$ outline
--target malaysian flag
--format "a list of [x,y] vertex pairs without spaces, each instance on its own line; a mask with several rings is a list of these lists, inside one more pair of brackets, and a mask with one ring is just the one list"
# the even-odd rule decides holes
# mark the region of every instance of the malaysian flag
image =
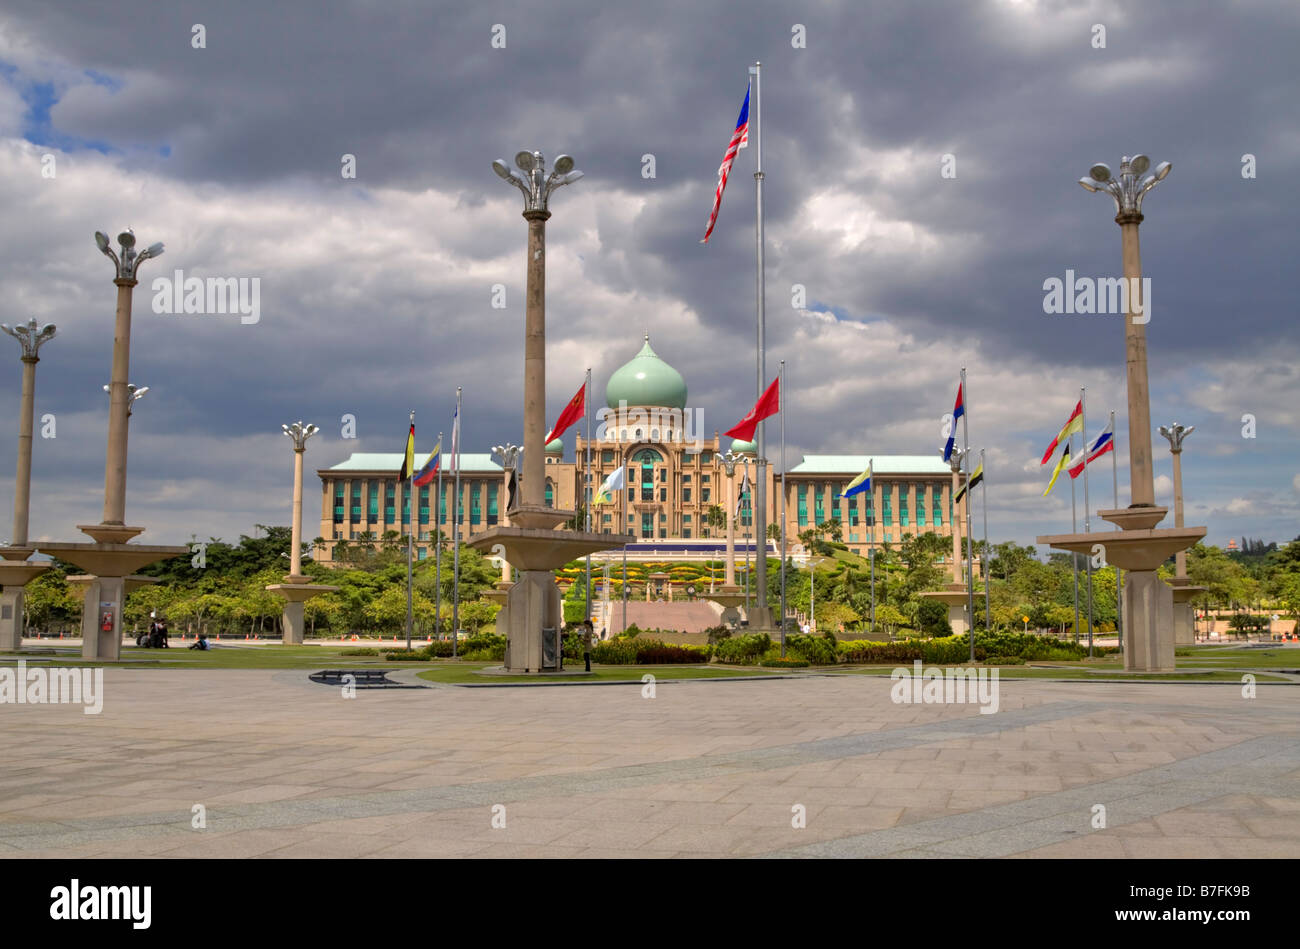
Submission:
[[739,149],[747,146],[748,142],[750,89],[747,85],[747,90],[737,122],[718,173],[718,183],[706,233],[700,243],[707,243],[716,222],[722,197],[733,162]]

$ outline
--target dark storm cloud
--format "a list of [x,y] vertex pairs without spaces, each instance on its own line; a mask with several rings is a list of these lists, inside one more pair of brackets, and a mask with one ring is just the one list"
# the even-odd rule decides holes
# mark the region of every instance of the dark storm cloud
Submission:
[[[763,59],[770,368],[784,356],[798,379],[839,372],[896,375],[892,391],[869,405],[830,403],[800,414],[799,448],[842,448],[845,429],[871,439],[895,421],[925,417],[927,429],[893,451],[930,451],[930,428],[952,393],[922,389],[901,358],[865,367],[844,351],[823,366],[794,348],[808,321],[789,307],[791,283],[848,320],[886,319],[925,344],[946,341],[951,378],[965,353],[1014,366],[1058,366],[1065,398],[1079,376],[1103,387],[1121,367],[1123,333],[1113,319],[1044,315],[1042,281],[1065,272],[1106,276],[1119,270],[1119,236],[1108,199],[1074,185],[1092,162],[1142,150],[1176,169],[1148,198],[1143,251],[1157,306],[1150,329],[1155,416],[1191,376],[1224,363],[1293,356],[1292,234],[1300,147],[1292,122],[1298,13],[1285,5],[1019,3],[601,4],[165,4],[124,22],[119,7],[15,2],[0,22],[14,70],[55,90],[39,145],[105,141],[122,171],[122,193],[103,195],[91,221],[66,197],[54,217],[0,237],[14,320],[41,313],[66,324],[58,356],[42,363],[42,394],[56,412],[104,412],[95,395],[106,376],[112,298],[88,231],[134,224],[144,240],[166,239],[169,253],[147,274],[261,274],[264,316],[259,326],[149,314],[147,284],[138,289],[132,375],[158,389],[147,430],[177,441],[142,462],[145,441],[133,438],[132,498],[138,463],[160,480],[192,477],[185,434],[239,440],[311,411],[329,433],[345,411],[362,418],[360,443],[318,443],[314,464],[331,464],[351,450],[394,450],[408,408],[419,406],[431,430],[445,426],[456,384],[466,386],[468,446],[482,449],[518,431],[524,227],[487,162],[525,148],[572,151],[588,178],[557,196],[550,260],[549,343],[587,345],[600,396],[607,374],[635,353],[646,328],[707,410],[708,428],[726,428],[753,388],[753,149],[740,153],[711,244],[700,246],[718,163],[744,91],[746,63]],[[451,196],[425,219],[429,247],[394,247],[383,240],[397,194],[415,205],[430,194]],[[161,182],[181,186],[196,213],[177,233],[146,234]],[[840,246],[818,218],[858,203],[874,216]],[[247,458],[240,484],[279,510],[280,478],[247,484],[276,465]],[[550,401],[567,400],[584,367],[552,363]],[[60,475],[94,488],[98,460]],[[1259,157],[1260,178],[1243,181],[1239,162],[1247,151]],[[102,435],[89,426],[79,450],[102,458]],[[504,283],[514,308],[491,310],[489,293]],[[342,154],[357,155],[358,181],[339,178]],[[943,154],[956,156],[957,179],[939,178]],[[807,27],[808,49],[791,48],[793,23]],[[1092,23],[1107,26],[1106,49],[1090,46]],[[204,213],[205,194],[228,215],[219,225]],[[1275,452],[1289,421],[1260,435]],[[206,26],[207,49],[190,48],[194,23]],[[507,49],[491,49],[491,28],[506,26]],[[1007,524],[1023,534],[1027,511],[1010,509]],[[655,155],[657,178],[641,177],[642,155]],[[1213,429],[1232,439],[1235,407]],[[71,148],[61,168],[90,160]]]

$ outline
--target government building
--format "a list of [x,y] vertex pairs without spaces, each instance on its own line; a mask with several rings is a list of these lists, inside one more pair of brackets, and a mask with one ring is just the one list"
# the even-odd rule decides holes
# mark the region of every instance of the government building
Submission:
[[[755,548],[753,509],[756,445],[713,434],[706,438],[691,425],[698,417],[687,406],[687,387],[682,375],[654,352],[647,336],[641,351],[609,377],[603,410],[593,411],[590,482],[593,492],[619,467],[626,464],[625,489],[614,493],[613,502],[593,507],[593,530],[606,533],[626,532],[639,538],[628,556],[653,559],[718,558],[725,549],[726,527],[717,525],[721,512],[736,510],[735,498],[745,483],[735,530],[738,555]],[[873,546],[899,543],[905,535],[932,532],[951,537],[951,471],[940,455],[822,454],[803,456],[782,479],[770,436],[766,477],[767,524],[779,523],[781,482],[785,485],[787,543],[797,554],[799,533],[838,518],[842,540],[852,551],[866,555]],[[409,485],[397,479],[403,459],[401,453],[354,453],[345,461],[317,472],[322,482],[320,563],[333,563],[335,543],[377,544],[411,532]],[[459,535],[462,541],[501,523],[505,513],[505,470],[488,454],[461,452]],[[581,510],[583,468],[587,451],[583,423],[546,446],[546,504],[565,510]],[[436,484],[418,489],[416,555],[421,560],[432,555],[433,524],[430,503]],[[445,467],[437,510],[437,528],[450,538],[455,510],[453,479]],[[873,490],[845,500],[838,496],[871,462]],[[738,459],[729,478],[724,463],[727,452]],[[768,540],[769,556],[779,556],[779,541]],[[574,453],[566,456],[563,438],[573,439]]]

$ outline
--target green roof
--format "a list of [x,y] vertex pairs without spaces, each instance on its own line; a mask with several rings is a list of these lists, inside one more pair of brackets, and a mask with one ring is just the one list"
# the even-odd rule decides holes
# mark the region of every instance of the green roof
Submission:
[[870,462],[874,475],[951,474],[950,466],[937,453],[933,455],[805,455],[800,463],[790,469],[790,474],[861,474]]
[[[358,453],[351,454],[347,460],[323,470],[343,472],[350,471],[399,472],[402,466],[404,457],[401,452],[387,453]],[[502,472],[502,467],[493,460],[490,453],[475,453],[461,452],[461,471],[482,472]],[[416,450],[415,455],[417,465],[422,464],[429,452]],[[450,455],[443,458],[443,471],[448,472],[450,463]]]
[[655,354],[646,335],[643,347],[633,359],[615,371],[608,380],[606,390],[606,405],[616,410],[623,401],[629,406],[659,407],[685,409],[687,400],[687,386],[681,374]]
[[738,454],[742,453],[757,454],[757,444],[753,441],[745,441],[733,439],[730,450]]
[[544,450],[548,453],[562,453],[564,449],[562,438],[558,437],[547,443]]

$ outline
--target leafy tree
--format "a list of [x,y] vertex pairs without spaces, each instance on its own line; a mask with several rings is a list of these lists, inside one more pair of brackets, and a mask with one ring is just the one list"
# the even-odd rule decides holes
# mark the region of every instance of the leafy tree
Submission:
[[917,621],[922,633],[929,636],[946,636],[952,634],[952,629],[948,617],[948,607],[934,598],[921,598],[916,609]]

